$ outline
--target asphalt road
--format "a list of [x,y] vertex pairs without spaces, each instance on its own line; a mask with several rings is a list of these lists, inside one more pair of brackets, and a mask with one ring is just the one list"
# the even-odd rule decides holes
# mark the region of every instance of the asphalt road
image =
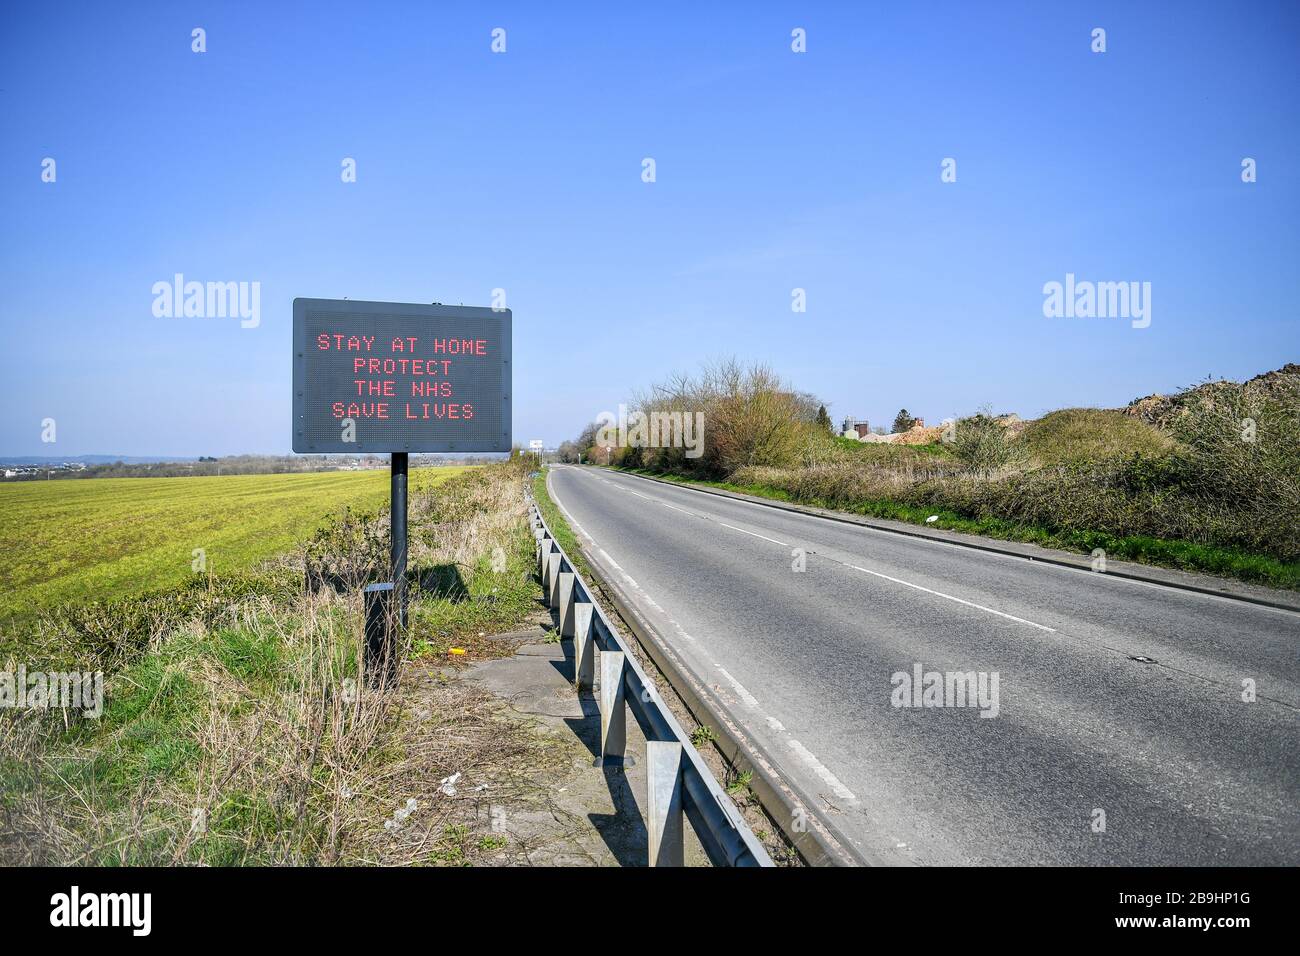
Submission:
[[[1300,614],[794,514],[599,469],[560,466],[552,471],[549,487],[595,560],[612,572],[695,675],[713,689],[793,785],[844,835],[864,862],[938,864],[1297,865],[1300,857]],[[914,697],[899,675],[911,675],[920,671],[984,675],[985,695],[961,700],[961,682],[939,688]],[[1245,680],[1253,680],[1257,700],[1243,701]]]

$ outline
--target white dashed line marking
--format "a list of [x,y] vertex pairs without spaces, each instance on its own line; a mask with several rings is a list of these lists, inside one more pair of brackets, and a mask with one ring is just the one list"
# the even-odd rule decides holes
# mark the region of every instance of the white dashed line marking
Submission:
[[783,547],[789,546],[787,543],[768,537],[764,535],[731,525],[724,522],[718,522],[721,526],[762,539]]
[[852,569],[896,583],[992,614],[1051,633],[1056,633],[1055,629],[950,595],[855,565],[846,565]]

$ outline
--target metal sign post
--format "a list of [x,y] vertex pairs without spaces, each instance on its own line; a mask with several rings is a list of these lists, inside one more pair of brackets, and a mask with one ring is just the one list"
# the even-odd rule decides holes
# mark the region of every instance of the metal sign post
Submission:
[[403,629],[407,624],[406,571],[408,539],[407,518],[408,488],[408,470],[409,454],[404,452],[396,452],[391,455],[390,499],[390,536],[391,570],[395,601],[394,616]]

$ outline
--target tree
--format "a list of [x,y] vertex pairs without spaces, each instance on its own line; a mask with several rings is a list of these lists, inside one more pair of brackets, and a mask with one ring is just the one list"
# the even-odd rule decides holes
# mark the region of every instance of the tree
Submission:
[[827,431],[831,431],[833,427],[830,417],[824,404],[818,407],[815,423],[821,428]]
[[898,433],[905,432],[911,429],[917,420],[909,414],[907,410],[904,408],[899,411],[894,420],[893,427],[893,433]]

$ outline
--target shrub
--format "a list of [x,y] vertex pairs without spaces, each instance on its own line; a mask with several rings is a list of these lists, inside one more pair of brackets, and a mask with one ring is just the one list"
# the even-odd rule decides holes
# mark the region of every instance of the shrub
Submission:
[[1023,460],[1024,456],[1023,447],[1012,437],[1007,428],[988,415],[982,413],[959,420],[955,425],[952,446],[955,456],[976,472],[987,473]]
[[[829,431],[816,425],[819,405],[814,397],[791,389],[766,365],[744,366],[732,359],[707,365],[698,377],[680,376],[652,388],[649,395],[636,397],[630,410],[649,416],[655,413],[685,416],[703,415],[703,443],[699,457],[687,457],[684,447],[635,447],[613,450],[610,462],[627,467],[642,467],[660,471],[673,471],[718,479],[742,467],[765,466],[790,467],[832,445],[833,439]],[[598,450],[595,460],[602,463],[605,455]]]

